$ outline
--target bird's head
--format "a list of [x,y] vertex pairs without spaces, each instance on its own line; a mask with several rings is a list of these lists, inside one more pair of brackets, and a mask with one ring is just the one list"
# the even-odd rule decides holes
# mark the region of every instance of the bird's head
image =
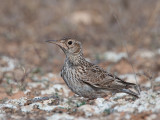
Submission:
[[46,42],[52,43],[57,45],[63,50],[66,55],[71,55],[75,56],[82,53],[82,51],[81,42],[74,40],[76,39],[67,38],[63,38],[65,39],[57,40],[47,40]]

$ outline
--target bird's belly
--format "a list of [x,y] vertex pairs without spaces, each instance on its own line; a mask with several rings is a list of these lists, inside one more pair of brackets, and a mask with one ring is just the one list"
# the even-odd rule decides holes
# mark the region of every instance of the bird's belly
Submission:
[[92,99],[99,97],[103,97],[106,96],[106,92],[105,94],[103,90],[103,92],[100,90],[98,90],[85,83],[81,80],[79,78],[75,70],[76,69],[67,69],[66,71],[65,67],[63,70],[62,68],[61,75],[61,76],[67,85],[72,91],[80,96]]

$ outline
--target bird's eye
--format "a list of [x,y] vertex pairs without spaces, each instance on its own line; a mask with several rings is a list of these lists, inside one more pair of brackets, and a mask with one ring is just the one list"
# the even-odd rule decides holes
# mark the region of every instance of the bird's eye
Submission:
[[72,41],[69,41],[68,44],[71,45],[72,43]]

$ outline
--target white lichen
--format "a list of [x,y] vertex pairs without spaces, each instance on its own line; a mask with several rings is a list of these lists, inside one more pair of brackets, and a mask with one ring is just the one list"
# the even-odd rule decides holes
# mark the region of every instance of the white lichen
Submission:
[[137,80],[138,81],[141,79],[137,76],[136,75],[136,79],[135,81],[135,74],[123,74],[125,75],[120,75],[118,76],[122,79],[126,79],[124,80],[128,82],[135,83],[136,81]]
[[45,88],[45,84],[42,82],[29,82],[28,85],[30,89],[33,88],[35,88],[39,86],[42,88]]
[[115,106],[115,108],[114,109],[119,112],[131,112],[138,111],[139,113],[147,111],[157,112],[156,111],[160,110],[160,105],[159,107],[160,102],[160,98],[154,91],[153,93],[150,89],[150,91],[142,91],[140,95],[140,98],[135,101],[131,102],[125,101],[125,104],[123,104]]
[[74,120],[75,118],[76,117],[66,114],[68,113],[58,114],[59,113],[55,114],[51,115],[53,116],[47,117],[46,116],[47,120]]
[[6,56],[2,56],[1,58],[3,62],[4,61],[7,62],[7,66],[3,66],[5,67],[0,66],[0,71],[3,72],[11,71],[15,69],[16,65],[15,64],[16,60],[13,59]]
[[156,79],[155,77],[155,82],[160,82],[160,77],[159,75]]
[[109,52],[105,52],[103,56],[105,60],[113,62],[117,62],[123,58],[127,58],[127,53],[123,52],[119,53],[116,53],[111,51]]
[[[53,105],[51,106],[47,104],[51,103],[51,99],[50,99],[48,100],[43,101],[43,103],[39,102],[33,103],[29,105],[25,106],[22,106],[21,109],[22,112],[31,112],[36,106],[36,108],[41,110],[48,111],[48,112],[54,110],[56,108],[61,107],[65,107],[61,105]],[[33,99],[37,99],[42,97],[36,97]]]
[[139,56],[143,58],[152,58],[157,54],[154,52],[149,50],[143,49],[138,51],[135,53],[135,56]]
[[[50,88],[46,90],[42,90],[41,93],[42,95],[47,94],[52,94],[57,92],[58,89],[58,91],[63,90],[65,96],[68,97],[69,95],[70,90],[64,85],[58,84],[54,84],[53,86],[49,87]],[[61,94],[63,93],[58,93]]]

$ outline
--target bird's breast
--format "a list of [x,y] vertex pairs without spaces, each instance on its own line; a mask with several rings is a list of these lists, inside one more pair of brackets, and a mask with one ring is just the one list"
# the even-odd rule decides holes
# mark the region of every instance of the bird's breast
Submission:
[[76,91],[74,90],[76,86],[76,85],[80,85],[80,83],[77,77],[76,69],[69,67],[64,66],[62,70],[61,71],[61,76],[69,88],[73,91]]
[[83,71],[82,69],[78,67],[75,67],[71,66],[73,67],[63,66],[63,69],[61,71],[61,75],[63,79],[67,85],[71,90],[77,94],[80,94],[83,87],[87,87],[89,85],[85,86],[82,80],[81,79],[82,73],[83,75]]

